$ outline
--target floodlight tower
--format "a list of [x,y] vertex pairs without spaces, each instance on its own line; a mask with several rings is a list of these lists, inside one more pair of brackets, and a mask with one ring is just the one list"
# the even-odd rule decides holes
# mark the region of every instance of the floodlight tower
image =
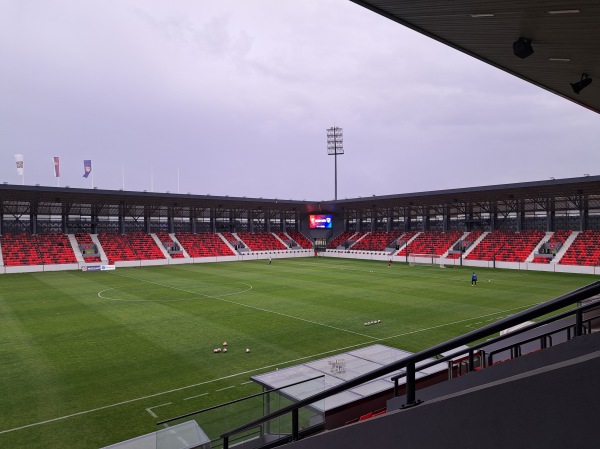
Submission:
[[327,129],[327,145],[328,155],[334,155],[335,165],[335,200],[337,200],[337,155],[344,154],[343,145],[343,132],[342,128],[336,127],[334,127]]

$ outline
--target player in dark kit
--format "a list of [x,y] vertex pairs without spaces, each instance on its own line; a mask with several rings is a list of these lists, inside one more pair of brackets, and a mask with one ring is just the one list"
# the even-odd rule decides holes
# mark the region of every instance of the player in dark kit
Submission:
[[474,271],[472,274],[471,280],[471,284],[472,286],[476,286],[477,284],[477,276]]

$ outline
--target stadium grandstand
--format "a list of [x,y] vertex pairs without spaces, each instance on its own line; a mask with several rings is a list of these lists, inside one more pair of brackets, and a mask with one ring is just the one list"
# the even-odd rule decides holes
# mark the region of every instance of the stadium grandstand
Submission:
[[[7,277],[14,273],[215,262],[244,261],[260,259],[323,257],[418,263],[444,267],[461,266],[600,275],[600,175],[572,178],[317,202],[33,186],[0,185],[0,273]],[[270,448],[280,446],[294,449],[431,447],[593,447],[597,439],[594,429],[599,389],[595,374],[600,367],[600,335],[593,302],[600,294],[600,283],[595,282],[570,293],[504,317],[414,354],[376,344],[320,360],[313,360],[281,372],[261,373],[251,379],[263,386],[266,394],[278,394],[285,405],[271,410],[269,396],[259,406],[264,416],[229,428],[225,421],[217,438],[207,438],[189,415],[159,422],[154,447]],[[584,72],[597,77],[600,66],[600,8],[597,1],[524,1],[457,2],[384,0],[351,0],[357,4],[600,114],[600,90],[593,84],[580,94],[569,85]],[[549,58],[557,51],[573,63],[549,66]],[[320,390],[310,383],[322,378],[327,388]],[[311,220],[316,211],[327,219]],[[533,45],[539,58],[529,58]],[[510,328],[511,334],[495,336]]]
[[[122,267],[276,258],[321,256],[423,263],[450,266],[466,266],[596,274],[600,273],[600,176],[575,178],[354,199],[315,203],[296,201],[76,189],[34,186],[0,185],[2,212],[0,219],[1,273],[40,271],[73,270],[100,264]],[[317,208],[330,218],[331,227],[311,227],[311,211]],[[314,242],[325,239],[327,248],[318,248]]]

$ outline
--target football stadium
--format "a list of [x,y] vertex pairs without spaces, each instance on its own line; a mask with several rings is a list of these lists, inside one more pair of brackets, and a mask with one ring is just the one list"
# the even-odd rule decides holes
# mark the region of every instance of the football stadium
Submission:
[[[437,190],[337,199],[318,201],[80,188],[0,184],[0,333],[3,380],[0,387],[0,446],[6,448],[111,448],[115,449],[258,448],[289,447],[293,448],[572,447],[593,447],[600,389],[596,379],[600,361],[600,197],[600,176],[588,176],[466,187]],[[594,0],[473,2],[353,0],[368,14],[375,13],[590,110],[600,114],[600,62],[600,7]],[[551,59],[559,56],[571,62],[557,65]]]

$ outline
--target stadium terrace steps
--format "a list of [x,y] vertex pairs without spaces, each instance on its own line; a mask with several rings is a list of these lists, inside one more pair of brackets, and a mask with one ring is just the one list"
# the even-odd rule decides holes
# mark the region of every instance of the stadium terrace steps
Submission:
[[175,234],[176,233],[170,233],[168,234],[172,241],[176,243],[181,249],[183,257],[189,259],[190,257],[188,253],[187,253],[185,249],[178,240]]
[[525,262],[531,262],[536,258],[540,259],[539,258],[539,257],[535,255],[538,253],[541,247],[544,243],[549,242],[552,237],[552,235],[555,233],[551,232],[546,232],[542,240],[540,240],[531,253],[525,260]]
[[311,249],[313,248],[313,244],[305,235],[300,232],[296,231],[288,231],[287,234],[303,249]]
[[170,254],[169,253],[164,246],[159,238],[156,233],[151,233],[150,235],[157,247],[161,252],[163,254],[164,258],[171,258]]
[[79,248],[79,245],[75,235],[73,234],[68,234],[68,238],[70,243],[76,259],[78,263],[85,263],[85,261],[83,257]]
[[94,244],[96,244],[100,255],[100,262],[107,264],[109,263],[108,258],[100,241],[98,237],[98,234],[89,234],[89,236]]
[[565,232],[566,236],[563,241],[563,245],[558,251],[551,263],[554,264],[558,264],[564,255],[568,250],[579,234],[579,231],[572,231],[556,231],[555,235],[559,232]]
[[217,233],[217,234],[223,243],[231,250],[232,254],[235,254],[236,252],[235,248],[227,239],[223,234],[224,233]]
[[[349,240],[358,234],[360,234],[354,231],[344,231],[328,243],[327,248],[330,249],[336,249],[347,241]],[[339,248],[342,249],[347,249],[345,248]]]
[[[170,259],[181,259],[186,258],[186,253],[182,246],[177,240],[174,234],[170,234],[166,232],[157,232],[151,235],[156,236],[155,241],[157,245],[165,255],[165,258]],[[176,244],[181,252],[175,252],[171,253],[164,244]]]
[[290,237],[284,232],[273,232],[274,236],[282,243],[287,247],[289,248],[291,246],[293,239]]
[[402,236],[402,231],[373,231],[368,233],[355,243],[352,247],[353,250],[374,251],[383,251],[396,240]]

